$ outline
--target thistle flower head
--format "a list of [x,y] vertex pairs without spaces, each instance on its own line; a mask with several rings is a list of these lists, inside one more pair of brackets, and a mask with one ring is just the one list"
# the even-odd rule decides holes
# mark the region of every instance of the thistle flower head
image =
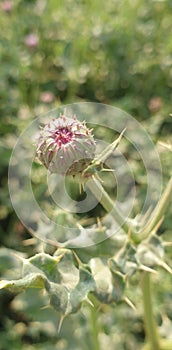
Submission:
[[1,7],[4,12],[10,12],[12,9],[13,5],[11,1],[10,0],[6,0],[2,2]]
[[85,122],[81,122],[76,119],[76,117],[69,118],[64,115],[60,115],[60,117],[51,121],[42,128],[40,133],[37,148],[37,155],[39,159],[42,163],[51,173],[55,173],[63,175],[75,175],[81,172],[90,164],[93,159],[95,155],[95,150],[96,146],[92,133],[91,135],[92,130],[88,129],[85,124]]
[[36,48],[38,46],[39,42],[39,38],[37,34],[35,33],[31,33],[27,35],[25,39],[25,42],[26,46],[32,49]]

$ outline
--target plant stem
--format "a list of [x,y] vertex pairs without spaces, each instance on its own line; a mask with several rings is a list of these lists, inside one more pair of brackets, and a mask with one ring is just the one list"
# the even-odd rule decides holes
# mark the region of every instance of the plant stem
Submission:
[[146,335],[151,347],[151,350],[160,350],[160,347],[158,334],[156,325],[153,313],[152,303],[151,286],[150,273],[148,272],[143,272],[141,285],[143,298],[144,316],[145,327]]
[[98,180],[92,175],[92,179],[87,182],[86,185],[100,202],[106,211],[114,218],[117,223],[127,234],[130,232],[130,237],[136,244],[140,243],[143,239],[147,238],[156,225],[162,217],[172,198],[172,177],[171,177],[163,194],[161,198],[144,229],[139,232],[139,234],[136,232],[132,224],[127,223],[121,215],[119,211],[115,207],[113,202],[107,193],[104,189],[99,180]]
[[119,211],[115,208],[114,203],[111,199],[107,193],[104,189],[99,180],[97,180],[93,175],[92,179],[87,182],[86,185],[91,191],[94,195],[100,202],[104,209],[114,218],[117,223],[127,234],[131,231],[131,227],[124,219],[121,215]]
[[162,217],[172,198],[172,177],[171,177],[160,199],[147,224],[143,230],[144,231],[140,232],[140,236],[141,240],[146,238],[150,233]]
[[[162,217],[166,209],[169,204],[171,199],[172,189],[172,176],[158,204],[150,218],[146,226],[140,233],[139,238],[132,225],[131,227],[123,218],[107,193],[102,186],[99,180],[92,176],[92,179],[87,182],[86,185],[91,191],[101,204],[108,213],[114,218],[117,223],[127,234],[130,232],[131,238],[137,243],[139,243],[148,236]],[[160,350],[160,342],[158,334],[157,326],[154,318],[153,311],[152,302],[151,287],[150,272],[142,272],[142,281],[141,285],[143,298],[144,316],[145,330],[146,334],[151,350]],[[98,336],[98,332],[96,322],[96,315],[94,309],[92,312],[92,323],[94,346],[94,350],[99,350]]]
[[92,350],[98,350],[102,349],[100,348],[100,344],[98,338],[99,333],[99,329],[97,317],[97,311],[94,306],[93,308],[91,305],[90,310],[90,323],[92,335]]

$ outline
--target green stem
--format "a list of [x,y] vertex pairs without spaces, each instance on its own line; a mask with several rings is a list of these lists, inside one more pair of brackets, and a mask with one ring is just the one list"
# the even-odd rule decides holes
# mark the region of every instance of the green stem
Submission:
[[161,198],[160,198],[159,202],[156,207],[149,220],[142,232],[140,232],[140,239],[142,240],[149,236],[150,232],[151,232],[162,217],[165,212],[166,209],[170,203],[170,202],[172,198],[172,177],[171,177],[163,193]]
[[132,225],[127,223],[121,215],[119,211],[115,208],[114,203],[104,189],[99,180],[98,180],[92,175],[92,179],[87,182],[86,185],[100,202],[106,211],[114,218],[117,223],[127,234],[130,232],[130,235],[133,241],[138,244],[144,239],[149,236],[150,232],[151,232],[162,217],[171,200],[172,196],[172,176],[169,181],[166,188],[163,193],[161,198],[144,229],[138,234],[134,229]]
[[119,226],[123,228],[123,230],[128,234],[130,231],[131,233],[131,227],[124,219],[121,215],[119,211],[115,208],[114,203],[111,199],[107,193],[104,189],[99,180],[97,180],[93,175],[92,179],[87,182],[86,185],[98,200],[106,211],[113,217]]
[[153,313],[152,303],[151,286],[150,273],[148,272],[143,272],[141,285],[143,298],[144,316],[145,328],[147,339],[148,340],[151,347],[151,350],[160,350],[159,340],[158,335],[157,329]]
[[98,339],[99,331],[99,327],[97,317],[97,310],[95,309],[96,308],[91,306],[90,309],[90,323],[92,335],[92,350],[98,350],[102,349],[100,348],[100,344]]
[[[86,185],[88,187],[104,208],[115,220],[124,230],[128,235],[129,231],[132,239],[137,243],[146,238],[155,227],[156,225],[162,217],[166,209],[169,204],[171,199],[172,189],[172,177],[170,180],[159,202],[146,226],[142,231],[138,237],[135,231],[132,226],[125,222],[123,218],[119,212],[115,207],[113,202],[98,180],[92,175],[92,179],[87,182]],[[142,281],[141,285],[143,297],[144,317],[145,329],[147,338],[150,345],[151,350],[160,350],[160,343],[156,324],[153,313],[152,300],[151,289],[150,272],[143,272],[142,277]],[[94,347],[95,350],[99,350],[100,349],[98,341],[98,331],[96,323],[96,314],[94,310],[92,310],[92,323]]]

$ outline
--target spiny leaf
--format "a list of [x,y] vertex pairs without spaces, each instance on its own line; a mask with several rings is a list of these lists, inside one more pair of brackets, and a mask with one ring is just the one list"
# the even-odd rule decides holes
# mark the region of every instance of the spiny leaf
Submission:
[[88,293],[94,291],[95,289],[95,282],[92,275],[90,270],[89,269],[86,265],[81,265],[79,268],[79,281],[75,288],[71,291],[70,296],[71,312],[76,312],[77,310],[80,306],[83,301],[87,300],[88,296]]
[[162,239],[155,234],[153,232],[147,239],[143,240],[140,244],[137,249],[137,258],[140,263],[140,266],[143,271],[143,266],[151,269],[157,266],[161,266],[162,267],[170,273],[172,273],[172,271],[170,267],[164,262],[164,245]]
[[113,154],[115,150],[118,146],[121,140],[126,129],[124,129],[116,140],[105,148],[100,155],[97,156],[87,168],[83,171],[83,175],[85,175],[87,173],[95,173],[97,169],[100,170],[101,170],[101,164],[103,164],[107,159],[108,158]]
[[135,247],[131,245],[130,241],[127,241],[123,247],[121,249],[116,256],[113,257],[113,264],[117,265],[116,266],[116,270],[120,271],[123,275],[124,274],[128,276],[131,276],[137,269],[136,251]]
[[114,270],[113,261],[112,263],[110,258],[107,263],[106,259],[95,258],[90,260],[90,265],[92,270],[93,276],[95,280],[96,286],[94,293],[97,298],[102,302],[105,303],[118,302],[121,298],[125,287],[125,283],[124,276],[119,273],[120,272],[116,273]]
[[114,259],[112,258],[108,260],[108,264],[111,272],[112,274],[112,282],[114,289],[113,287],[113,292],[114,298],[118,301],[120,300],[123,294],[125,287],[125,277],[122,273],[117,270],[116,269],[116,264]]
[[60,278],[60,283],[64,285],[69,289],[70,289],[74,288],[77,284],[79,280],[79,271],[77,267],[75,266],[74,262],[74,258],[73,253],[71,250],[62,248],[63,249],[59,249],[55,252],[54,257],[56,259],[60,257],[60,260],[58,264],[58,271]]
[[60,279],[57,266],[59,262],[62,257],[62,255],[58,257],[53,257],[47,254],[43,253],[40,253],[28,259],[24,259],[23,262],[23,276],[27,276],[29,272],[40,273],[44,275],[49,279],[55,282],[59,282]]
[[31,273],[21,279],[8,281],[9,280],[4,280],[0,281],[0,289],[6,288],[11,290],[13,292],[21,292],[28,288],[44,288],[46,279],[44,275],[36,273]]
[[103,259],[98,258],[94,258],[90,260],[90,265],[95,282],[95,289],[94,293],[96,297],[100,300],[100,302],[106,303],[110,303],[111,302],[112,290],[113,288],[111,278],[111,273],[107,265],[107,262]]
[[69,296],[69,292],[65,286],[55,283],[51,282],[47,282],[46,285],[46,290],[49,296],[50,300],[50,304],[55,310],[59,312],[63,315],[65,315],[69,313],[68,310]]

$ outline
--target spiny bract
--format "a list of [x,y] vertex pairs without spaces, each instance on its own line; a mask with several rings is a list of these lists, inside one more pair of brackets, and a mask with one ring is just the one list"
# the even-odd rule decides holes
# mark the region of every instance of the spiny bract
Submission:
[[42,128],[41,129],[40,133],[36,152],[39,159],[42,163],[51,173],[55,173],[63,175],[75,175],[83,171],[91,162],[94,159],[96,146],[91,130],[86,127],[85,122],[81,122],[77,120],[75,116],[69,118],[64,115],[60,115],[60,117],[51,121]]

